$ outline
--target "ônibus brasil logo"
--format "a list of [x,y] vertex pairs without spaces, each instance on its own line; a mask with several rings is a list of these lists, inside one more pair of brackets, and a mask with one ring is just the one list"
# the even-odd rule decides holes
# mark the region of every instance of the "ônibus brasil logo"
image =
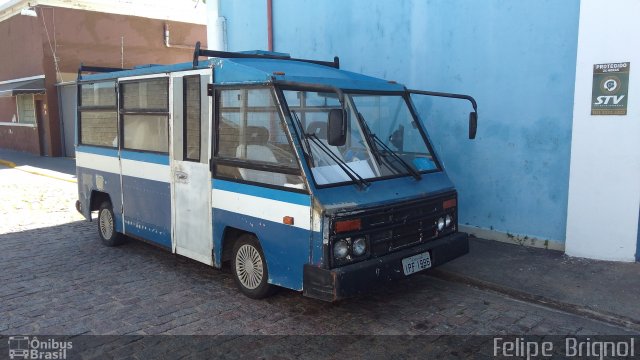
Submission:
[[9,349],[9,359],[67,359],[67,350],[72,349],[72,341],[59,341],[52,339],[41,340],[36,337],[22,336],[11,336],[8,341]]

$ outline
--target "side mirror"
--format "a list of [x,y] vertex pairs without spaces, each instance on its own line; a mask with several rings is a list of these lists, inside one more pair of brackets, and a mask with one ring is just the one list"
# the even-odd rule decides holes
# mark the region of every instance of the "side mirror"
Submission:
[[329,145],[334,146],[341,146],[345,145],[346,141],[347,126],[346,117],[346,112],[342,109],[333,109],[329,111],[328,117],[327,140]]
[[477,112],[474,111],[469,114],[469,139],[475,139],[477,131]]

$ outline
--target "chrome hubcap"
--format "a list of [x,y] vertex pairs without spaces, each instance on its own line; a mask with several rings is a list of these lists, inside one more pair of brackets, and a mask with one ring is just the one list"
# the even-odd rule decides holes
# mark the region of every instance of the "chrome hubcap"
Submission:
[[105,239],[110,239],[113,233],[113,218],[111,214],[107,209],[103,209],[100,213],[99,219],[99,223],[100,231],[102,235]]
[[262,259],[257,249],[253,246],[245,244],[241,246],[237,253],[235,261],[236,273],[242,285],[249,289],[254,289],[259,286],[263,278],[264,271]]

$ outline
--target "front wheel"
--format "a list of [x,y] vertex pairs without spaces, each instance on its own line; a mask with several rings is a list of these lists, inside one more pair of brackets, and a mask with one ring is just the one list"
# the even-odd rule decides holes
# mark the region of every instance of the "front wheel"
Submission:
[[265,258],[257,239],[253,235],[245,234],[240,237],[233,246],[233,259],[232,268],[235,282],[242,293],[251,298],[256,299],[261,299],[269,296],[273,294],[276,288],[272,285],[268,283],[268,270]]
[[98,230],[101,239],[104,245],[112,247],[120,245],[125,242],[125,238],[123,234],[116,232],[115,227],[115,219],[113,211],[111,201],[105,201],[99,206],[98,219]]

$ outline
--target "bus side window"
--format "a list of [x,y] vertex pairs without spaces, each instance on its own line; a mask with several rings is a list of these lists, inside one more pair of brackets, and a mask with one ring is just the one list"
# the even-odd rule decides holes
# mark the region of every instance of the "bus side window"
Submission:
[[304,189],[304,184],[293,150],[286,133],[284,125],[276,104],[272,90],[267,88],[254,89],[224,90],[218,92],[218,147],[217,155],[224,163],[216,167],[218,176],[258,183],[290,188]]
[[115,81],[105,81],[80,85],[78,129],[79,133],[78,139],[80,144],[98,146],[118,148],[118,117],[116,101]]
[[121,102],[123,122],[123,148],[128,149],[164,153],[168,153],[168,121],[169,117],[168,98],[168,78],[154,78],[121,83],[122,102]]

